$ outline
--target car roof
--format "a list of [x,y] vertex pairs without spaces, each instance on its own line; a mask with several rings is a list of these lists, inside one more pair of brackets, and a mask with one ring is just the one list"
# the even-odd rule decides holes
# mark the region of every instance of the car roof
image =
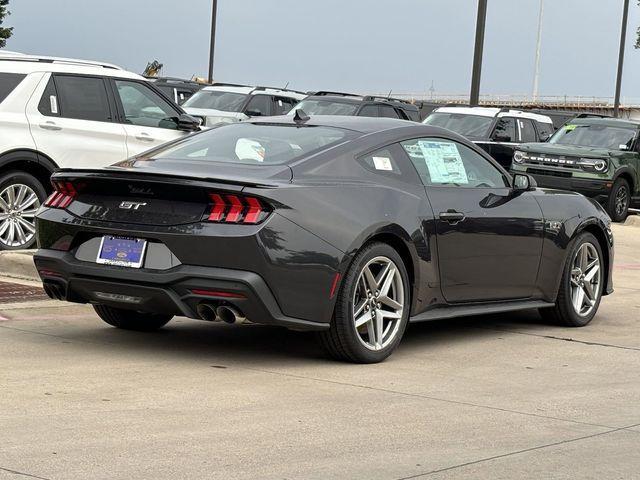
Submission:
[[243,94],[260,94],[262,93],[272,95],[276,95],[293,98],[299,100],[303,99],[306,95],[302,93],[290,90],[280,89],[273,87],[251,86],[224,84],[212,85],[206,86],[201,90],[208,91],[219,91]]
[[364,102],[369,102],[381,104],[386,104],[417,111],[419,110],[417,106],[405,101],[394,98],[377,97],[368,95],[340,94],[334,95],[327,92],[319,95],[312,94],[303,99],[306,100],[326,100],[333,103],[354,104],[358,104]]
[[608,118],[586,117],[588,118],[576,118],[567,122],[567,124],[590,125],[598,125],[616,127],[625,127],[640,128],[640,122],[626,119]]
[[425,135],[431,135],[436,134],[441,135],[444,133],[449,137],[458,139],[458,135],[445,129],[400,119],[381,117],[371,117],[324,115],[311,115],[308,120],[296,123],[295,116],[287,115],[274,117],[256,118],[242,123],[254,123],[284,125],[294,125],[301,124],[311,126],[322,126],[346,129],[358,132],[365,134],[403,128],[408,130],[412,129],[419,128],[419,133],[424,132]]
[[440,107],[434,110],[434,112],[443,113],[455,113],[465,115],[473,115],[489,117],[495,117],[512,116],[529,119],[544,123],[552,123],[551,118],[547,116],[525,111],[513,109],[507,109],[495,107],[464,107],[452,106],[450,107]]
[[0,72],[6,72],[27,74],[37,72],[73,73],[77,74],[98,75],[124,78],[139,79],[143,79],[143,77],[132,72],[129,72],[114,64],[85,60],[68,58],[21,54],[16,52],[4,52],[0,54]]

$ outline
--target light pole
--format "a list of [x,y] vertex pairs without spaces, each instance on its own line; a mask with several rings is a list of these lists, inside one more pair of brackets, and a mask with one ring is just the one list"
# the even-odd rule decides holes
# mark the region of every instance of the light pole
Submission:
[[482,62],[487,6],[487,0],[478,0],[478,5],[474,54],[470,98],[470,106],[478,106],[479,102],[479,96]]
[[542,23],[544,7],[544,0],[540,0],[540,4],[538,22],[538,27],[536,47],[535,62],[534,74],[533,91],[532,96],[534,101],[536,101],[538,96],[539,81],[540,71],[540,54],[541,50],[542,28]]
[[214,60],[215,40],[216,27],[217,5],[217,0],[212,0],[212,7],[211,30],[210,46],[209,55],[209,61],[208,80],[209,84],[213,82],[213,64]]
[[625,45],[626,35],[629,4],[629,0],[624,0],[621,30],[621,34],[619,52],[617,75],[614,102],[614,117],[619,117],[619,112],[621,87]]

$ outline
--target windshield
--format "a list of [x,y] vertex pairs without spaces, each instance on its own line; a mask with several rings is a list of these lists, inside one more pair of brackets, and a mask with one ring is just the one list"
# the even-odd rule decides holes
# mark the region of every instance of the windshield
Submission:
[[168,158],[175,159],[192,159],[230,163],[261,165],[272,165],[288,163],[302,157],[330,147],[355,136],[355,132],[331,127],[239,123],[217,127],[197,135],[185,139],[153,154],[154,159]]
[[320,100],[311,99],[307,100],[303,100],[300,102],[291,110],[290,114],[294,114],[296,110],[301,109],[308,115],[340,115],[345,116],[354,115],[358,107],[358,104],[325,100]]
[[222,91],[218,90],[204,90],[204,89],[197,92],[186,101],[183,105],[183,107],[187,107],[207,109],[212,109],[230,112],[239,112],[243,105],[247,96],[246,94]]
[[580,146],[593,147],[614,150],[630,150],[636,133],[636,129],[627,127],[615,127],[597,124],[587,125],[568,124],[564,126],[553,135],[548,142],[554,144]]
[[436,126],[448,129],[466,137],[482,137],[488,135],[488,131],[493,121],[493,117],[452,113],[434,112],[427,117],[424,121],[425,124]]

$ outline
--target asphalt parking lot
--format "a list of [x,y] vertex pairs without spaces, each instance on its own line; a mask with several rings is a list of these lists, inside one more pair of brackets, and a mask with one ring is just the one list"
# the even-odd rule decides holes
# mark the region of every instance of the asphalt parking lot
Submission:
[[640,311],[640,227],[616,226],[615,294],[604,299],[598,317],[584,329],[568,329],[543,324],[535,311],[411,326],[399,350],[386,362],[375,365],[349,365],[326,360],[312,335],[253,325],[228,326],[176,319],[165,330],[151,334],[120,331],[101,323],[90,308],[40,300],[0,305],[0,478],[89,479],[173,478],[267,479],[540,478],[623,479],[640,478]]

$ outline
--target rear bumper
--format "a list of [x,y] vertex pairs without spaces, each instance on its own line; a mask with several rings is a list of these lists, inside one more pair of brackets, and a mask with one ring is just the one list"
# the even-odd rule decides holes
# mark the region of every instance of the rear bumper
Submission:
[[[196,312],[197,305],[201,303],[229,305],[237,308],[252,322],[264,324],[278,325],[297,330],[320,330],[328,328],[328,324],[290,317],[283,314],[273,294],[262,277],[252,272],[221,268],[181,265],[168,270],[130,269],[80,261],[68,252],[40,249],[34,257],[35,264],[48,294],[54,298],[79,303],[96,303],[152,313],[165,313],[192,318],[200,318]],[[231,295],[194,294],[192,290],[227,293]]]

